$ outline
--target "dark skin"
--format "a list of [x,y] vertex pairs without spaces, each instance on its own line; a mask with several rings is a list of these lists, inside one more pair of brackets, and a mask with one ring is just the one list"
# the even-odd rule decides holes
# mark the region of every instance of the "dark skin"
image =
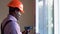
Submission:
[[[20,12],[18,8],[9,7],[9,14],[13,16],[18,20],[20,18],[18,17],[22,15],[20,14],[22,13],[18,14]],[[26,34],[27,32],[25,29],[22,33],[22,34]]]
[[21,33],[23,34],[27,34],[28,31],[29,34],[30,30],[26,30]]
[[18,14],[19,10],[18,8],[9,7],[9,14],[12,15],[18,20],[18,19],[20,15]]

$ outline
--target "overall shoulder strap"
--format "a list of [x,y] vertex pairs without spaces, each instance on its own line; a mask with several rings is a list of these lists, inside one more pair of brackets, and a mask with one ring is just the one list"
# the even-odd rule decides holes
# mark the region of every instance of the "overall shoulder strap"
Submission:
[[4,29],[9,22],[12,22],[12,20],[8,20],[10,21],[7,21],[4,25],[2,29],[2,23],[1,26],[1,34],[4,34]]

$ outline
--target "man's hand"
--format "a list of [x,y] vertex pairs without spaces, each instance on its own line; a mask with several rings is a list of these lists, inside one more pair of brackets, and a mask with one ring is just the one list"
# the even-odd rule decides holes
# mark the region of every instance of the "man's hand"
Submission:
[[21,33],[23,34],[27,34],[31,31],[30,30],[26,30]]
[[32,28],[33,27],[29,26],[24,28],[26,30],[21,33],[23,34],[28,34]]

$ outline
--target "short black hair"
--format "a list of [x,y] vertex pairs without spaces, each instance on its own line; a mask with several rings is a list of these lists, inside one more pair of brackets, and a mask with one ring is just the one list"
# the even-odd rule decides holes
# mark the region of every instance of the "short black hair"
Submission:
[[9,7],[9,12],[15,12],[15,10],[18,11],[20,10],[16,7],[15,8],[13,7]]

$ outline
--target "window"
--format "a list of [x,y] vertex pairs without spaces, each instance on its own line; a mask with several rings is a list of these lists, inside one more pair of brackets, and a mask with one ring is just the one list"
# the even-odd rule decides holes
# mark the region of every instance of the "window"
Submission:
[[36,0],[36,34],[54,34],[54,9],[53,4],[54,6],[53,1],[54,0]]

